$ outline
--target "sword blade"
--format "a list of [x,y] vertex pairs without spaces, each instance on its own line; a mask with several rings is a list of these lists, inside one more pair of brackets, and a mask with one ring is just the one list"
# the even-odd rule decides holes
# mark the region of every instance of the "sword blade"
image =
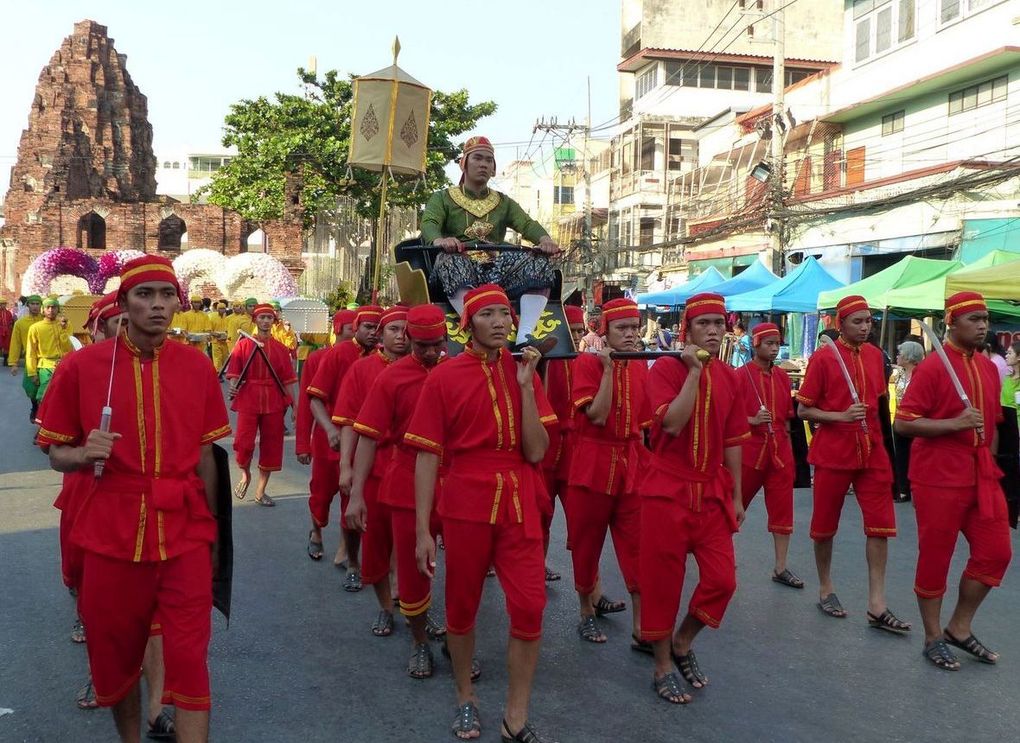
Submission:
[[[860,400],[859,395],[845,363],[834,341],[826,336],[821,336],[822,346],[829,347],[836,358],[848,388],[852,401],[856,404],[860,404]],[[861,419],[860,423],[863,431],[868,434],[869,430],[865,419]]]
[[[952,366],[941,342],[932,328],[924,320],[917,320],[922,330],[931,343],[933,348],[940,359],[945,369],[949,376],[955,390],[961,401],[966,409],[972,408],[973,406],[963,387],[961,380]],[[985,432],[983,427],[977,429],[980,439],[984,441]]]

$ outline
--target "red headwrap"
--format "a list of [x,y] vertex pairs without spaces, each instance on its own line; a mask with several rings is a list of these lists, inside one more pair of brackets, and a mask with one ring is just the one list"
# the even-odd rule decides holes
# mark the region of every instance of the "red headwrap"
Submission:
[[366,305],[356,309],[353,324],[355,332],[363,322],[369,322],[378,323],[378,322],[384,310],[378,305]]
[[563,307],[566,319],[568,325],[579,324],[584,324],[584,313],[581,307],[574,305],[564,305]]
[[478,311],[484,307],[494,305],[501,305],[509,308],[515,325],[518,320],[507,295],[500,285],[492,284],[484,284],[466,292],[460,326],[462,330],[469,327],[471,317]]
[[945,321],[946,325],[950,325],[956,316],[975,311],[983,311],[987,312],[987,305],[982,294],[975,292],[965,291],[956,293],[949,297],[945,301]]
[[849,316],[857,312],[864,311],[870,312],[870,309],[865,298],[859,295],[850,295],[841,299],[836,306],[836,312],[837,322],[841,323]]
[[278,315],[275,309],[271,304],[265,303],[261,303],[254,307],[251,317],[255,318],[261,314],[267,314],[272,315],[274,318]]
[[767,322],[763,322],[755,326],[751,333],[752,347],[758,347],[764,339],[773,335],[781,340],[781,333],[779,327],[773,323]]
[[464,183],[464,176],[463,172],[466,171],[467,158],[472,151],[483,150],[487,151],[494,156],[494,149],[490,140],[483,136],[476,136],[468,139],[463,146],[462,153],[459,163],[462,173],[460,183]]
[[91,327],[96,322],[109,320],[123,313],[118,304],[118,292],[114,291],[103,296],[93,304],[89,311],[86,324]]
[[640,319],[640,316],[637,305],[634,301],[626,298],[618,298],[606,302],[602,307],[600,334],[604,335],[607,332],[609,323],[616,320],[627,319]]
[[153,255],[144,255],[130,261],[123,266],[120,276],[121,282],[118,292],[118,297],[126,295],[131,288],[144,283],[153,282],[171,283],[180,295],[180,286],[171,262],[164,257]]
[[725,301],[722,296],[714,293],[707,292],[692,295],[686,303],[680,326],[679,332],[681,341],[686,341],[686,334],[690,320],[702,315],[711,314],[726,316]]
[[433,304],[423,304],[410,308],[407,313],[407,322],[406,331],[413,341],[437,341],[447,338],[446,316],[442,309]]
[[378,322],[379,329],[390,323],[396,321],[407,321],[408,308],[406,305],[398,304],[385,310],[381,315]]
[[333,330],[335,335],[340,335],[342,331],[343,326],[349,324],[353,323],[356,314],[354,310],[343,309],[336,312],[333,317]]

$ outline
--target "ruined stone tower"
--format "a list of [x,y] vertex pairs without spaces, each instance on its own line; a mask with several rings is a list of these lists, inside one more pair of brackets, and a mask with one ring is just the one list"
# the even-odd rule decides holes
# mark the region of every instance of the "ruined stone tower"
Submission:
[[175,256],[183,249],[201,247],[231,255],[247,251],[247,237],[261,228],[266,236],[264,249],[279,259],[296,275],[301,273],[302,217],[299,183],[287,185],[289,208],[283,220],[255,224],[232,211],[208,204],[184,204],[156,193],[156,161],[152,148],[153,131],[148,119],[147,100],[126,71],[126,55],[117,52],[105,26],[88,19],[78,22],[41,71],[28,116],[28,126],[22,133],[4,207],[5,224],[0,231],[0,295],[16,296],[28,264],[43,251],[60,246],[84,249],[97,255],[108,249],[133,249]]

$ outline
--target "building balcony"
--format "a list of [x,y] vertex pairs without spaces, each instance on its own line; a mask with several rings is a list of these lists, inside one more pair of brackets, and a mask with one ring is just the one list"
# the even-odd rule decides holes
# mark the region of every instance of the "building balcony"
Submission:
[[666,183],[662,173],[655,170],[640,170],[625,174],[611,180],[611,201],[635,193],[645,193],[664,194],[666,190]]
[[641,23],[640,21],[628,31],[621,36],[621,57],[625,59],[631,56],[641,49]]

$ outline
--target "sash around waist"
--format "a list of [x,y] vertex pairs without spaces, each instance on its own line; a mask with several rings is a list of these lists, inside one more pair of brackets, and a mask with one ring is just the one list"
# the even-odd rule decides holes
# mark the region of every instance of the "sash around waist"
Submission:
[[462,467],[492,470],[514,470],[522,468],[528,464],[520,451],[508,451],[475,449],[456,453],[450,457],[449,468],[452,472]]

